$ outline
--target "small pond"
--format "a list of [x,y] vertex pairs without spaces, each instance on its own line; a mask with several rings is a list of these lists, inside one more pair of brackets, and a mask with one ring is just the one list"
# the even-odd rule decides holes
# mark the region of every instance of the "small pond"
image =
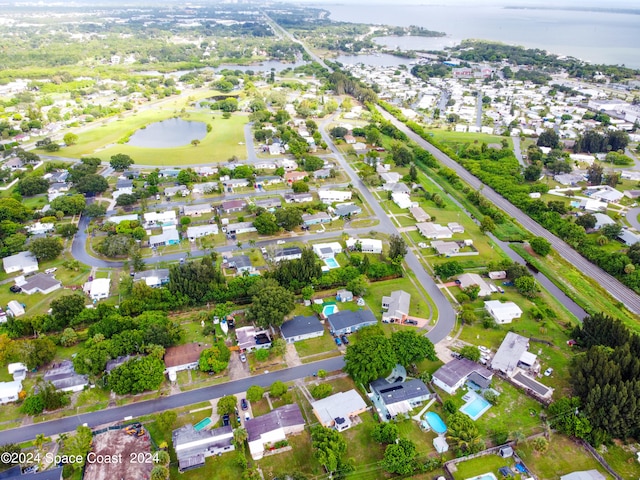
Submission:
[[173,118],[166,120],[149,124],[145,128],[137,130],[130,138],[128,145],[139,147],[152,148],[167,148],[188,145],[194,139],[202,140],[206,135],[206,124],[201,122],[189,121],[177,118]]

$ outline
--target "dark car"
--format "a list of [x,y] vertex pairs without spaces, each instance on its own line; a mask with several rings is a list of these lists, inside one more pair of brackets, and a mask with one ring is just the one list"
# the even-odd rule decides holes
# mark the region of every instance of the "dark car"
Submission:
[[418,322],[416,320],[410,319],[406,319],[404,323],[410,325],[418,325]]
[[241,400],[241,406],[242,410],[247,410],[248,408],[248,404],[246,399],[244,398],[242,399]]
[[223,422],[223,426],[229,426],[230,424],[230,416],[228,414],[224,414],[222,418]]
[[334,339],[337,346],[341,346],[342,344],[342,343],[340,338],[336,336]]
[[10,287],[10,291],[14,293],[20,293],[22,290],[23,289],[19,286],[17,285],[13,285]]
[[341,339],[344,344],[347,345],[349,344],[349,341],[346,335],[342,334],[344,335],[341,335]]
[[235,328],[235,320],[232,318],[228,318],[227,321],[228,328]]

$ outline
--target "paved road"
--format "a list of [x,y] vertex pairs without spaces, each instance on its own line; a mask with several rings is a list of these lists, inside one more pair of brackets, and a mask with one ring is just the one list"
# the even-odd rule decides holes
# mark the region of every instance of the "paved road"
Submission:
[[[437,323],[426,335],[434,344],[446,338],[455,326],[456,314],[452,306],[427,272],[413,252],[409,250],[405,258],[408,267],[413,273],[436,305],[438,312]],[[335,155],[341,167],[349,176],[352,184],[371,207],[376,217],[380,220],[380,223],[375,230],[389,234],[400,234],[396,227],[371,193],[337,148],[326,131],[325,127],[333,117],[329,117],[322,125],[320,129],[323,139]]]
[[630,225],[634,228],[640,231],[640,221],[638,221],[638,217],[640,214],[640,207],[636,207],[638,208],[633,208],[628,210],[626,213],[626,218]]
[[526,168],[527,166],[524,160],[521,149],[521,142],[519,136],[515,136],[511,137],[513,144],[514,153],[520,164],[523,168]]
[[47,436],[72,431],[78,426],[86,423],[89,427],[93,427],[123,420],[127,415],[135,418],[161,411],[183,407],[212,399],[244,392],[252,385],[267,387],[277,380],[285,382],[311,376],[319,370],[334,371],[342,369],[344,365],[344,360],[341,356],[333,358],[243,379],[181,393],[157,399],[65,418],[2,431],[2,443],[21,443],[32,439],[41,433]]
[[640,315],[640,296],[612,276],[583,257],[566,243],[548,231],[511,203],[492,189],[484,184],[476,177],[471,174],[459,164],[432,145],[424,140],[386,111],[379,109],[382,115],[389,120],[412,140],[430,152],[444,165],[455,170],[459,177],[473,188],[478,190],[482,189],[482,194],[499,208],[518,221],[523,227],[534,235],[542,237],[548,240],[559,254],[585,275],[604,288],[615,298],[621,302],[632,312]]
[[479,130],[482,126],[482,122],[483,104],[482,100],[483,96],[481,91],[479,90],[478,89],[477,96],[477,107],[476,122],[476,126]]

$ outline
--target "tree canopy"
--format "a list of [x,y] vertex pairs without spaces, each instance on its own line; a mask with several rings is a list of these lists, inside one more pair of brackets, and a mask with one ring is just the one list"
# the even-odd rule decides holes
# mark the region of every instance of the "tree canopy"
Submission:
[[230,359],[230,351],[223,341],[219,341],[210,348],[203,351],[200,356],[199,363],[199,370],[204,371],[218,373],[226,369]]
[[401,330],[392,333],[390,340],[391,346],[394,352],[397,362],[406,367],[414,363],[427,359],[434,361],[437,359],[434,346],[430,340],[425,335],[418,335],[415,330]]
[[120,153],[115,155],[111,156],[110,161],[110,165],[114,170],[118,171],[122,171],[126,169],[134,163],[133,159],[128,155]]
[[132,359],[117,367],[110,372],[108,378],[108,385],[111,390],[120,395],[141,393],[148,390],[157,390],[164,380],[164,374],[165,366],[162,360],[153,356],[148,356],[140,358]]
[[356,383],[367,385],[372,381],[376,379],[387,375],[396,364],[396,354],[389,339],[381,335],[373,335],[362,338],[358,337],[358,342],[350,345],[347,349],[345,356],[345,365],[344,370],[353,378]]
[[246,310],[247,319],[254,321],[260,326],[264,328],[271,326],[280,327],[284,321],[284,317],[294,309],[294,295],[287,289],[278,285],[268,285],[257,293],[253,296],[252,305]]

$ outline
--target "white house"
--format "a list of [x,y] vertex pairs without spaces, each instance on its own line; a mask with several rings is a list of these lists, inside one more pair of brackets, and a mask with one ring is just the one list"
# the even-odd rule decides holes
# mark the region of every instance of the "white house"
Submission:
[[[15,300],[10,300],[12,301],[9,301],[7,307],[8,309],[8,313],[14,317],[19,317],[25,314],[25,308],[19,302]],[[5,320],[6,322],[6,316],[5,318],[4,316]]]
[[453,232],[449,228],[436,223],[430,222],[426,222],[424,223],[417,223],[416,226],[419,232],[425,237],[432,240],[443,239],[447,239],[452,238]]
[[179,186],[169,187],[165,188],[164,193],[164,195],[168,197],[178,195],[183,196],[181,197],[187,196],[190,192],[188,188],[184,185],[177,185]]
[[22,386],[21,381],[14,381],[8,382],[0,382],[0,404],[4,404],[17,401],[19,398],[19,394],[22,390]]
[[318,190],[318,196],[321,202],[326,204],[330,204],[336,202],[341,202],[352,199],[352,191],[327,190]]
[[342,252],[342,246],[337,242],[332,242],[328,243],[317,244],[313,245],[313,251],[320,259],[331,258],[338,254]]
[[170,274],[169,269],[155,269],[135,273],[133,279],[134,282],[140,281],[144,281],[147,285],[153,288],[159,287],[169,283],[170,279]]
[[511,323],[515,319],[520,318],[522,311],[514,302],[501,302],[496,300],[484,301],[485,309],[498,324],[504,324]]
[[200,225],[187,228],[186,234],[189,240],[193,242],[198,238],[209,235],[213,235],[218,234],[218,228],[217,224],[207,224],[203,225]]
[[13,376],[13,381],[21,381],[25,379],[27,372],[27,368],[25,364],[18,362],[8,364],[8,373]]
[[293,247],[286,247],[282,249],[275,252],[273,256],[273,261],[278,262],[284,260],[291,260],[300,259],[302,255],[302,251],[299,247],[295,246]]
[[408,193],[394,192],[392,195],[392,199],[395,204],[401,209],[408,209],[415,206],[415,202],[412,201]]
[[218,188],[218,182],[205,182],[201,183],[193,184],[192,189],[192,194],[207,194],[212,192]]
[[480,289],[477,296],[483,297],[489,295],[491,295],[492,291],[489,285],[480,275],[473,273],[466,273],[458,276],[459,285],[461,289],[477,285]]
[[115,190],[112,195],[113,198],[116,199],[121,195],[125,194],[129,194],[129,195],[133,194],[133,181],[128,179],[122,179],[117,181]]
[[438,255],[445,256],[447,257],[459,253],[460,246],[457,242],[451,241],[433,240],[431,243],[431,247],[435,249]]
[[67,392],[77,392],[82,390],[89,385],[88,378],[86,375],[80,375],[76,373],[72,361],[66,360],[58,364],[54,364],[44,373],[43,380],[46,382],[51,382],[57,390]]
[[51,275],[39,273],[25,279],[25,276],[16,277],[16,285],[20,286],[25,294],[30,295],[36,293],[48,294],[62,287],[62,283]]
[[179,233],[175,227],[176,226],[170,226],[168,227],[163,227],[162,233],[157,235],[151,235],[149,238],[149,242],[150,246],[155,247],[171,245],[180,244],[180,238]]
[[383,310],[387,310],[382,314],[382,321],[386,323],[391,322],[398,322],[400,323],[408,317],[410,308],[411,298],[410,294],[402,290],[400,290],[391,292],[390,296],[382,296],[382,306]]
[[430,221],[431,218],[429,214],[424,211],[420,206],[416,206],[411,208],[410,207],[410,212],[416,221],[420,223],[426,222]]
[[178,465],[180,473],[200,467],[204,466],[206,457],[217,455],[235,450],[234,441],[233,430],[230,425],[210,430],[195,430],[192,424],[187,424],[172,432],[172,437],[174,449],[178,460]]
[[288,435],[299,433],[303,431],[305,423],[300,410],[298,404],[294,403],[277,408],[269,413],[246,421],[245,426],[249,448],[252,457],[255,461],[263,458],[265,449],[268,448],[278,442],[286,439]]
[[322,336],[324,333],[324,327],[316,316],[304,316],[298,315],[291,319],[284,322],[280,328],[283,339],[288,343],[294,343],[294,342]]
[[54,223],[43,223],[37,222],[27,227],[27,231],[31,234],[35,235],[48,233],[54,230]]
[[175,210],[169,210],[162,212],[151,212],[145,213],[143,217],[145,223],[145,227],[148,228],[159,226],[175,225],[177,219]]
[[252,222],[239,222],[237,223],[229,224],[225,227],[223,227],[223,232],[234,235],[239,235],[239,234],[255,232],[257,231]]
[[39,268],[37,258],[30,252],[24,251],[13,255],[3,258],[3,266],[6,273],[12,273],[21,271],[25,274],[37,271]]
[[322,425],[329,428],[333,428],[339,431],[343,431],[353,426],[352,419],[367,410],[367,405],[355,389],[344,392],[340,392],[320,400],[311,403],[312,408],[314,413]]
[[138,218],[138,214],[127,214],[129,215],[111,216],[106,218],[105,221],[117,224],[121,223],[123,221],[138,221],[139,217]]
[[491,381],[493,375],[488,369],[477,363],[465,358],[459,358],[451,361],[442,366],[433,374],[432,379],[434,384],[449,394],[454,394],[469,379],[477,384],[482,383],[485,385]]
[[368,239],[366,238],[362,239],[350,238],[346,241],[346,245],[348,249],[352,250],[356,249],[358,244],[360,245],[360,251],[364,253],[369,253],[378,254],[382,252],[383,245],[381,240],[375,239]]
[[92,300],[96,301],[107,298],[109,296],[110,288],[110,278],[99,278],[86,283],[84,287],[85,292],[87,293]]
[[194,205],[185,205],[183,208],[183,214],[186,216],[192,217],[196,216],[200,216],[204,214],[208,214],[213,212],[213,207],[209,204],[196,204]]

